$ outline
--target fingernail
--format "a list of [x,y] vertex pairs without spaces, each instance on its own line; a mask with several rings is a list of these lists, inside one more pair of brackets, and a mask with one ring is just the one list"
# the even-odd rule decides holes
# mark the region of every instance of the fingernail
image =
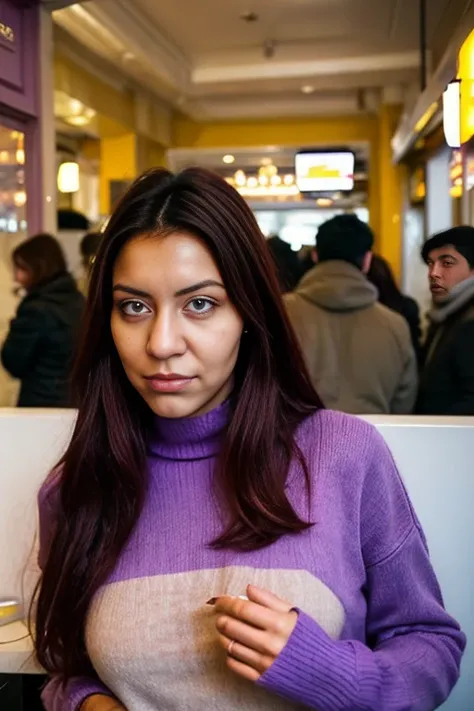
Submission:
[[[206,603],[206,605],[213,606],[218,602],[219,598],[220,597],[211,597]],[[237,599],[248,600],[248,597],[244,595],[240,595],[235,597],[239,598]]]

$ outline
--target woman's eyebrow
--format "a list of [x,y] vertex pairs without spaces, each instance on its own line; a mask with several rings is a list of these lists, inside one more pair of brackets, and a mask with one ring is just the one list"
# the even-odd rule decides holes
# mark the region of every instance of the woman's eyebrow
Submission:
[[[187,295],[211,286],[216,286],[220,288],[225,289],[223,284],[215,280],[209,279],[197,283],[184,288],[175,293],[175,297]],[[150,299],[153,297],[149,293],[138,289],[121,284],[116,284],[113,288],[113,292],[121,291],[131,295]]]
[[150,299],[153,297],[149,293],[139,290],[138,289],[121,284],[116,284],[113,288],[113,292],[120,291],[124,292],[131,295]]
[[216,286],[220,288],[225,289],[224,285],[216,280],[208,279],[187,287],[180,290],[175,293],[175,297],[183,296],[189,294],[193,293],[202,289],[212,286]]

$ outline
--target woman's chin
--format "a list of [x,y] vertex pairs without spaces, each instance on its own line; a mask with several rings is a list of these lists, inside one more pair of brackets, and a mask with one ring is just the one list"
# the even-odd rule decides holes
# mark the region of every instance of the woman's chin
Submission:
[[205,409],[206,400],[188,396],[175,394],[157,394],[150,398],[147,398],[147,403],[155,415],[169,419],[190,418],[204,413]]

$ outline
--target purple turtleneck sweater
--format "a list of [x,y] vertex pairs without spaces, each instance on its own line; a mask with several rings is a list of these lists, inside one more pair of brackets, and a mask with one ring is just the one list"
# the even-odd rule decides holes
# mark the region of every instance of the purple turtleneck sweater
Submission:
[[[117,697],[129,711],[244,711],[312,708],[321,711],[432,711],[445,700],[456,681],[465,640],[457,624],[445,611],[422,533],[391,456],[381,436],[367,423],[349,416],[327,411],[320,411],[300,425],[296,439],[309,465],[312,483],[309,501],[302,473],[296,464],[290,468],[286,491],[296,510],[304,517],[309,510],[314,526],[301,534],[284,536],[263,550],[247,552],[215,550],[208,545],[222,530],[222,518],[213,488],[214,467],[228,421],[230,407],[226,404],[199,418],[178,420],[157,419],[149,449],[149,492],[141,517],[108,582],[95,594],[86,625],[86,645],[96,676],[71,680],[64,691],[54,678],[43,693],[47,711],[76,711],[90,694],[101,693]],[[212,596],[244,594],[248,582],[266,588],[292,603],[298,610],[298,622],[283,652],[256,685],[242,679],[226,668],[225,653],[216,641],[215,614],[205,603]],[[41,555],[45,557],[54,526],[54,483],[44,484],[39,497]]]

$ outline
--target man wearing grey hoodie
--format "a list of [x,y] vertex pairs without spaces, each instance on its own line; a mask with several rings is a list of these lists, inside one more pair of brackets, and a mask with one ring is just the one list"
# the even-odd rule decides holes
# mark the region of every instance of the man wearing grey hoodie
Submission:
[[433,304],[428,316],[430,324],[424,350],[424,361],[421,376],[416,412],[425,415],[474,415],[474,226],[458,226],[435,235],[423,245],[422,256],[428,267],[428,275]]
[[405,414],[411,412],[415,402],[417,389],[417,365],[408,327],[403,317],[379,303],[377,290],[366,278],[372,259],[373,235],[369,227],[354,215],[346,214],[331,219],[319,228],[316,247],[316,266],[307,273],[294,292],[285,297],[288,313],[299,340],[314,386],[327,407],[353,414]]

